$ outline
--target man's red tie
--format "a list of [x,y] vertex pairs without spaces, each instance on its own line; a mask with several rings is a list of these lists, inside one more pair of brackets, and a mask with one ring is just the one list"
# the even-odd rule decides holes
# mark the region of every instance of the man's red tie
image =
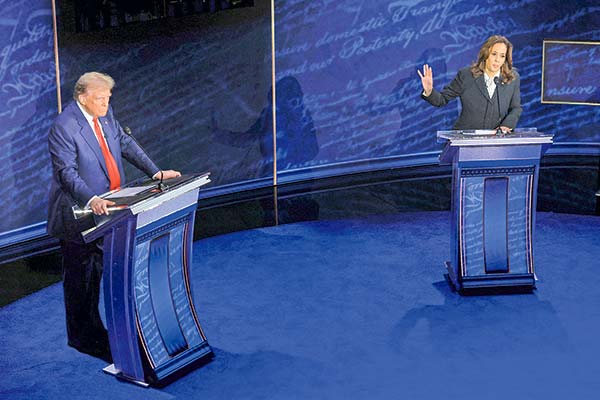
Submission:
[[112,155],[102,134],[97,116],[93,120],[94,126],[94,130],[102,151],[105,161],[107,167],[110,184],[110,190],[116,189],[120,187],[120,174],[116,163]]

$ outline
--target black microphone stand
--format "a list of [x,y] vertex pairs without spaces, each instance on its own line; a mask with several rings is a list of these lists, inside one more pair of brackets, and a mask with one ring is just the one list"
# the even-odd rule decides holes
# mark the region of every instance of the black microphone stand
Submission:
[[158,188],[161,192],[166,190],[168,189],[168,185],[164,184],[163,181],[163,172],[161,169],[160,174],[160,179],[158,184]]
[[[133,135],[131,130],[129,127],[125,126],[126,127],[122,127],[123,132],[133,140],[142,151],[147,154],[145,150],[144,149]],[[158,185],[157,183],[157,188],[160,192],[164,191],[168,189],[168,185],[164,184],[163,181],[163,172],[164,171],[160,170],[160,177]]]
[[500,124],[501,124],[503,118],[502,117],[500,107],[500,101],[499,96],[500,98],[499,88],[500,86],[503,82],[501,78],[497,76],[495,77],[494,78],[494,82],[496,86],[496,92],[498,108],[499,116],[498,129],[497,127],[496,135],[500,136],[504,134],[504,133],[501,128]]

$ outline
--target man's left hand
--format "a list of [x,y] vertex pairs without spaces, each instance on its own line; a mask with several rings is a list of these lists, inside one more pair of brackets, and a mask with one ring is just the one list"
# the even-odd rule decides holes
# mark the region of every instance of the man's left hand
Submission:
[[157,180],[161,179],[161,173],[162,171],[162,179],[164,180],[168,179],[177,178],[181,176],[181,174],[179,171],[171,170],[163,170],[156,173],[152,178],[152,179]]

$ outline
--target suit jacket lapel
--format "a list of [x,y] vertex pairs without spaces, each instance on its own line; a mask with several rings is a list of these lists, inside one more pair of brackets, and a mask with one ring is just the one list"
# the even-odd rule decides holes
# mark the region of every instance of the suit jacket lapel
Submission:
[[97,139],[90,125],[84,116],[75,104],[77,116],[76,118],[80,128],[80,133],[92,150],[97,158],[106,176],[108,177],[108,172],[103,154]]
[[485,79],[483,75],[482,73],[482,75],[475,79],[476,84],[479,89],[481,92],[484,98],[488,100],[488,102],[491,102],[491,99],[487,90],[487,87],[485,83]]
[[111,152],[116,162],[116,155],[115,150],[117,149],[116,136],[114,132],[110,126],[106,117],[99,117],[99,121],[102,127],[106,141]]
[[[498,103],[499,101],[499,106],[501,110],[505,107],[503,107],[504,101],[504,97],[506,93],[506,84],[498,84],[496,87],[497,92],[497,96],[499,97]],[[499,109],[500,114],[502,114],[500,110]]]

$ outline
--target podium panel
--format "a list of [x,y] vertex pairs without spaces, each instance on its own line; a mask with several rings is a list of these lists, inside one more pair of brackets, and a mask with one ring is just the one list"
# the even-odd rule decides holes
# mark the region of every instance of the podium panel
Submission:
[[535,166],[519,168],[472,168],[460,169],[459,196],[459,208],[458,213],[460,229],[457,233],[459,242],[461,274],[464,281],[471,277],[510,273],[515,274],[519,273],[534,274],[530,249],[532,225],[531,217],[532,211],[533,185]]
[[529,289],[535,288],[535,278],[533,254],[533,234],[535,222],[535,209],[539,161],[544,151],[552,142],[552,136],[530,130],[500,136],[478,135],[466,135],[459,131],[448,131],[438,132],[438,138],[446,143],[440,158],[440,163],[453,163],[452,218],[452,259],[446,263],[449,278],[457,290],[464,292],[473,289],[512,288]]
[[[104,303],[111,350],[114,364],[104,370],[120,378],[144,385],[161,382],[200,360],[211,356],[212,352],[198,319],[194,305],[190,277],[190,262],[192,258],[192,241],[194,221],[199,186],[209,182],[207,174],[198,176],[185,176],[174,181],[166,181],[170,187],[164,191],[152,187],[136,187],[135,194],[119,197],[119,192],[109,195],[123,209],[99,221],[96,227],[84,233],[84,239],[89,242],[102,236],[104,252]],[[128,193],[125,186],[122,193]]]

